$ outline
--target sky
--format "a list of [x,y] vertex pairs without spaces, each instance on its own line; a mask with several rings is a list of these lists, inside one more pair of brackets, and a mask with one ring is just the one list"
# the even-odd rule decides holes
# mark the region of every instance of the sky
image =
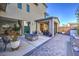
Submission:
[[77,7],[78,9],[79,4],[75,3],[69,3],[71,4],[67,3],[47,3],[48,9],[47,7],[47,12],[49,15],[50,16],[55,16],[59,18],[60,24],[61,25],[70,23],[77,22],[77,20],[75,19],[77,19],[75,14]]

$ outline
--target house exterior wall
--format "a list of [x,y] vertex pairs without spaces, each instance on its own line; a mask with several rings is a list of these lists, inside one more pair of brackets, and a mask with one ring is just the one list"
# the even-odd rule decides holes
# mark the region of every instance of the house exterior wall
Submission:
[[[27,20],[27,21],[36,20],[42,18],[44,18],[44,13],[46,10],[45,6],[42,4],[40,2],[38,6],[37,6],[32,3],[23,3],[22,5],[22,9],[20,10],[19,8],[18,10],[17,3],[9,3],[11,4],[7,4],[6,12],[2,11],[0,11],[0,16],[12,18],[22,20]],[[27,12],[26,9],[26,4],[30,5],[30,12]],[[28,19],[29,19],[30,20],[28,20]]]
[[[7,12],[1,11],[0,12],[0,16],[9,18],[18,19],[19,19],[18,15],[19,16],[17,12],[17,4],[7,4],[6,11]],[[6,18],[6,20],[7,20],[7,19]]]
[[[37,20],[41,18],[44,18],[44,14],[46,10],[46,8],[42,3],[38,3],[38,5],[37,7],[34,3],[23,3],[22,5],[22,9],[20,9],[17,7],[17,3],[9,3],[8,5],[7,3],[6,12],[2,11],[0,11],[0,16],[10,18],[12,18],[16,20],[22,20],[28,22],[30,22],[30,30],[31,28],[30,33],[31,33],[36,30],[36,25],[35,20]],[[26,9],[26,4],[28,4],[30,7],[30,12],[27,12]],[[6,20],[7,20],[7,19],[6,18]],[[24,24],[23,25],[24,27]]]

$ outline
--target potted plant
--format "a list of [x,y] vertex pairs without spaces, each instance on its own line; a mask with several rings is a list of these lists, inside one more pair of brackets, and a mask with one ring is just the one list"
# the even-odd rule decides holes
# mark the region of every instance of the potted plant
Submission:
[[11,42],[11,46],[12,50],[15,50],[19,48],[20,44],[20,40],[17,40],[17,39],[19,35],[17,32],[13,31],[11,33],[11,40],[12,38]]

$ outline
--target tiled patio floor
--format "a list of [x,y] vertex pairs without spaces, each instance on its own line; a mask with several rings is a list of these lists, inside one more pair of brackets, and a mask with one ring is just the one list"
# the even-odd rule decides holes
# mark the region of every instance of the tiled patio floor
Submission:
[[34,51],[33,52],[30,56],[67,56],[67,49],[68,51],[67,42],[71,41],[70,40],[70,37],[66,35],[57,34],[54,38],[50,40],[46,43],[41,46]]
[[50,37],[51,38],[44,36],[39,36],[39,39],[35,41],[28,41],[28,40],[24,38],[24,36],[23,36],[21,37],[20,38],[21,42],[20,47],[19,49],[15,51],[11,51],[10,44],[8,46],[9,50],[8,48],[7,51],[3,52],[0,52],[0,56],[21,56],[26,54],[37,47],[45,42],[50,39],[52,38]]

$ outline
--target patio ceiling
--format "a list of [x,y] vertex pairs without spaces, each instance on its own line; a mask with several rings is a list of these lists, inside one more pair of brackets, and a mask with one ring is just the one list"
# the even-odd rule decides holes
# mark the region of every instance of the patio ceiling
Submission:
[[15,19],[4,17],[0,17],[0,25],[4,24],[8,24],[15,23],[19,20]]

